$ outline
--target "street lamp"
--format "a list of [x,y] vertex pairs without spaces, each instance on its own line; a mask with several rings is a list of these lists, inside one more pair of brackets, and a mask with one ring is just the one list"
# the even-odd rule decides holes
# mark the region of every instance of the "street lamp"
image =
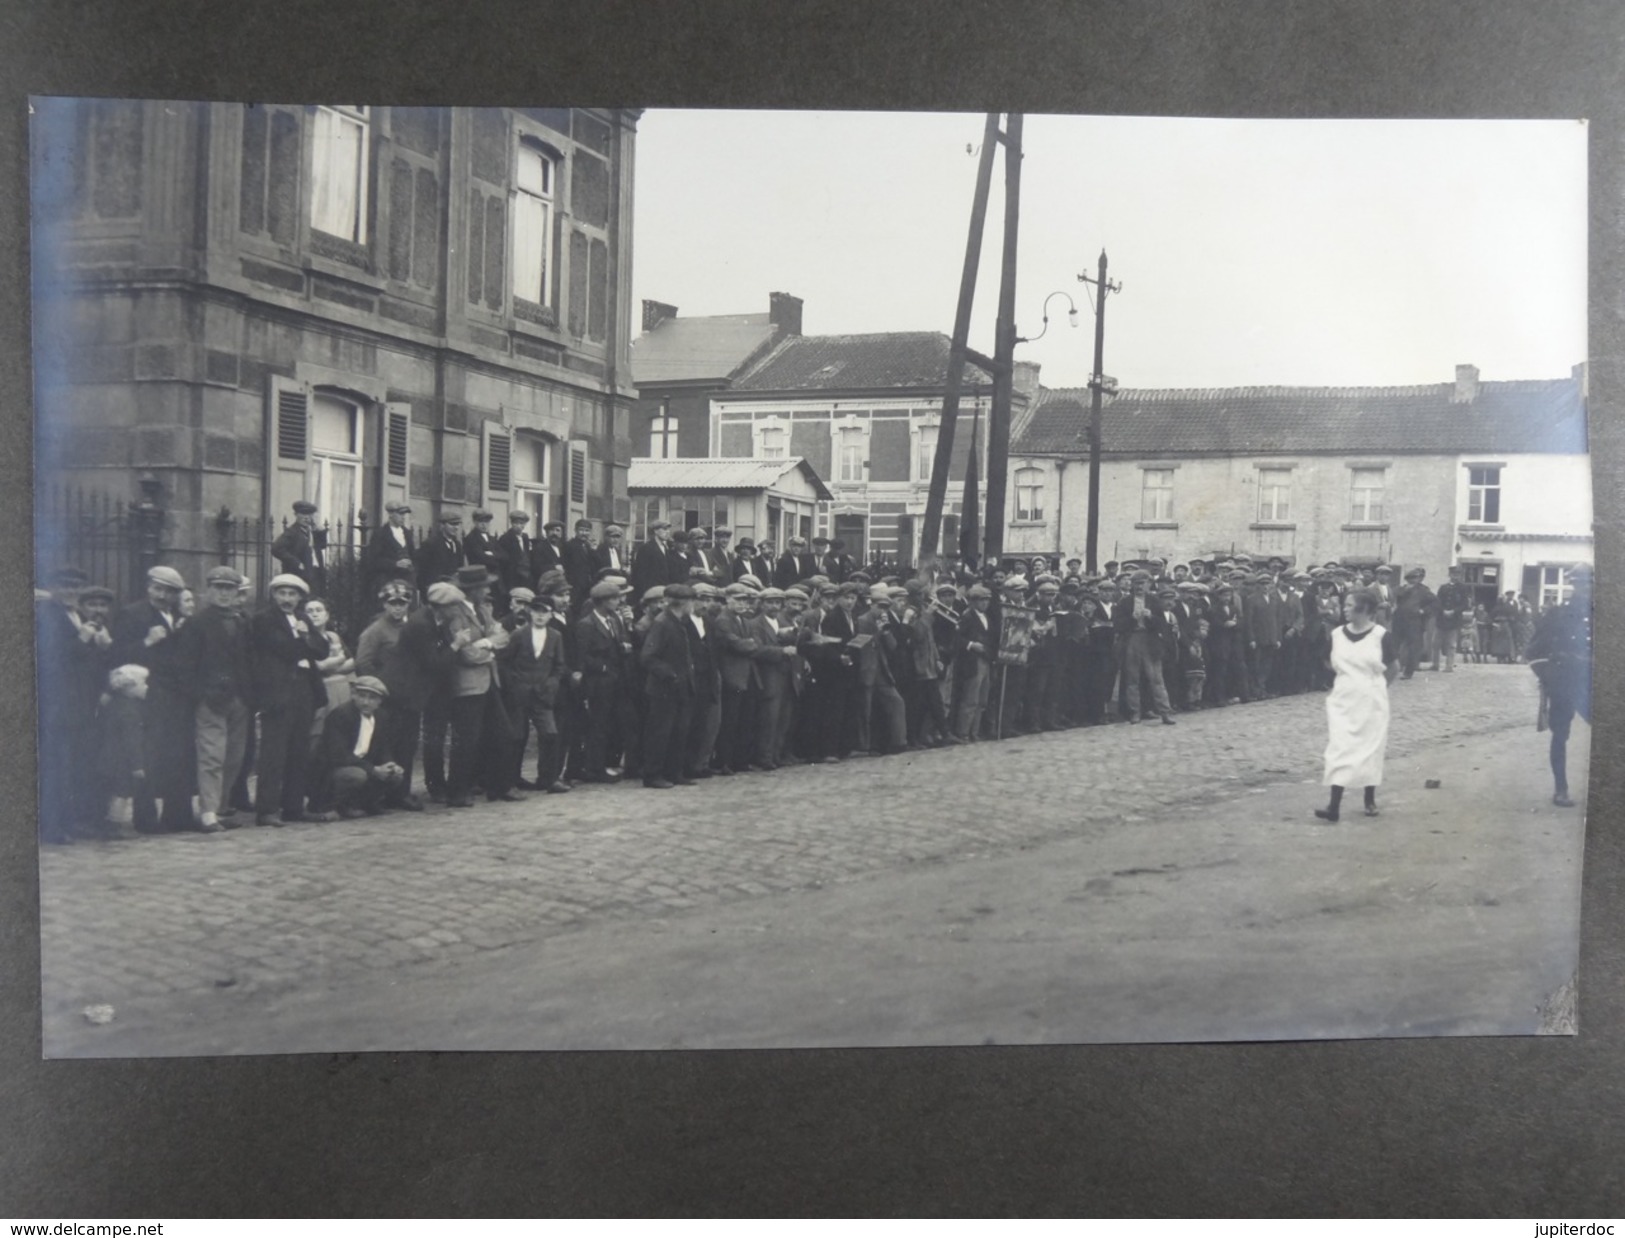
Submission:
[[1068,322],[1070,327],[1076,329],[1079,324],[1079,313],[1073,300],[1069,294],[1064,291],[1056,291],[1049,294],[1044,300],[1042,314],[1043,328],[1037,337],[1017,337],[1016,343],[1035,342],[1043,338],[1047,332],[1049,321],[1047,310],[1051,300],[1058,296],[1065,298],[1069,303]]

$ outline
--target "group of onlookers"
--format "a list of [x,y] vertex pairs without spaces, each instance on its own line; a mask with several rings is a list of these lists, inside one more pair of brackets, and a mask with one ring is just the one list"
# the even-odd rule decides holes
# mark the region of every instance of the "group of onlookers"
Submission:
[[[419,543],[397,503],[362,555],[375,614],[358,633],[339,633],[318,588],[325,570],[307,509],[273,549],[282,567],[256,609],[248,582],[229,566],[208,570],[199,602],[173,567],[152,568],[144,598],[115,611],[113,595],[70,568],[56,573],[39,608],[42,837],[55,842],[120,832],[201,832],[422,809],[426,799],[456,807],[631,778],[661,790],[719,776],[1154,716],[1171,725],[1176,713],[1331,687],[1330,640],[1356,591],[1375,599],[1377,621],[1393,632],[1405,676],[1424,664],[1450,671],[1464,635],[1481,621],[1458,567],[1434,593],[1417,567],[1396,587],[1391,567],[1290,570],[1285,561],[1233,557],[1112,564],[1089,576],[1077,560],[971,574],[950,560],[904,577],[882,564],[860,569],[836,542],[794,539],[775,557],[724,529],[675,532],[662,520],[630,551],[618,525],[597,542],[585,521],[567,543],[557,521],[532,540],[523,512],[495,539],[484,511],[466,536],[451,512]],[[1487,616],[1492,654],[1515,658],[1528,639],[1533,610],[1509,595]]]

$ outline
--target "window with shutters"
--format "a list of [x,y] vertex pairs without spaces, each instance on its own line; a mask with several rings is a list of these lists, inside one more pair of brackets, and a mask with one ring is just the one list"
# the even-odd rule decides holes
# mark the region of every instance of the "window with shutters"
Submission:
[[528,139],[521,139],[518,145],[513,196],[512,289],[515,297],[539,306],[551,307],[553,303],[554,214],[558,157],[540,144]]
[[363,245],[367,239],[368,187],[368,158],[370,147],[370,109],[357,106],[317,106],[312,131],[312,176],[311,225],[315,230]]
[[512,446],[512,480],[514,491],[514,509],[528,511],[532,517],[531,529],[537,536],[541,536],[541,527],[550,517],[552,464],[551,445],[548,439],[540,435],[521,432],[515,435]]
[[410,429],[410,419],[408,413],[391,410],[388,414],[387,430],[386,468],[388,476],[406,478],[408,474],[408,444]]
[[570,456],[570,473],[568,483],[570,505],[585,505],[587,496],[587,475],[588,467],[587,454],[584,449],[578,446],[572,446]]
[[308,398],[305,392],[295,387],[285,387],[277,392],[277,454],[281,459],[303,461],[307,458],[309,444],[308,421]]
[[309,422],[311,471],[309,477],[308,495],[318,506],[317,523],[332,526],[335,541],[347,540],[347,530],[356,523],[356,514],[361,505],[362,458],[364,445],[364,412],[358,404],[338,394],[319,390],[311,396]]

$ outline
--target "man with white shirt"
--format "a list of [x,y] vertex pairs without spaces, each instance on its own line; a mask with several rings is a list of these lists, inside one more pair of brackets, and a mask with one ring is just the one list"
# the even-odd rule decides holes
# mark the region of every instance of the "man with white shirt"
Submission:
[[[559,758],[560,733],[556,711],[561,685],[570,672],[564,657],[564,634],[553,625],[553,597],[545,594],[529,599],[526,624],[513,630],[508,645],[496,655],[501,671],[503,696],[515,735],[513,743],[516,783],[521,789],[566,793],[573,788],[558,775],[563,766]],[[535,729],[538,739],[536,780],[527,782],[522,776],[523,759],[530,729]]]
[[393,759],[394,745],[393,725],[383,714],[388,690],[382,680],[364,675],[351,684],[351,699],[334,707],[325,718],[319,749],[319,775],[311,806],[314,819],[326,821],[381,814],[390,798],[400,794],[406,770]]
[[375,592],[387,581],[395,578],[411,580],[414,573],[414,557],[417,550],[415,532],[407,525],[412,510],[407,502],[397,501],[386,505],[387,522],[374,532],[363,554],[364,569],[369,588]]

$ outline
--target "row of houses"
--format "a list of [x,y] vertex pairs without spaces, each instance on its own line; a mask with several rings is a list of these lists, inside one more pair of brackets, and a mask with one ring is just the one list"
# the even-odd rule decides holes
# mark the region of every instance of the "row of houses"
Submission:
[[[1481,596],[1516,590],[1549,603],[1559,595],[1566,568],[1591,559],[1591,500],[1584,365],[1555,379],[1485,381],[1475,366],[1461,364],[1448,382],[1402,387],[1342,388],[1264,387],[1199,390],[1116,389],[1102,413],[1101,560],[1210,557],[1243,551],[1295,563],[1418,564],[1435,573],[1458,561]],[[639,392],[637,420],[653,460],[709,457],[719,486],[730,480],[722,461],[799,459],[826,482],[830,497],[796,527],[843,539],[854,556],[912,560],[940,424],[949,340],[929,332],[804,337],[799,300],[775,292],[767,314],[683,320],[671,305],[648,302],[632,359]],[[1083,558],[1088,497],[1088,390],[1044,388],[1035,365],[1017,362],[1004,553],[1009,557]],[[648,510],[692,526],[705,503],[693,494],[648,500]],[[991,396],[991,378],[973,367],[962,407],[974,420]],[[962,481],[973,435],[961,420],[951,478]],[[943,546],[955,545],[961,487],[951,484]],[[776,534],[779,526],[747,526],[747,532]]]
[[[337,541],[376,523],[386,502],[408,500],[421,524],[450,509],[625,524],[636,539],[660,516],[684,527],[729,524],[740,537],[839,537],[856,558],[914,559],[941,416],[950,341],[938,332],[806,336],[800,298],[773,292],[763,313],[683,318],[674,305],[645,300],[635,339],[631,297],[632,189],[638,111],[612,108],[401,108],[36,99],[32,121],[37,459],[40,477],[162,507],[162,557],[192,573],[220,559],[227,516],[275,521],[300,497],[314,500]],[[1550,380],[1496,381],[1462,365],[1452,381],[1408,388],[1116,390],[1104,412],[1101,558],[1182,557],[1243,550],[1307,562],[1465,564],[1478,587],[1552,597],[1565,566],[1591,558],[1584,368]],[[1087,497],[1087,391],[1043,388],[1036,364],[1016,364],[1006,552],[1081,558]],[[991,402],[991,376],[968,368],[941,544],[957,544],[962,486],[976,426]],[[49,521],[41,522],[41,556],[55,553]]]

